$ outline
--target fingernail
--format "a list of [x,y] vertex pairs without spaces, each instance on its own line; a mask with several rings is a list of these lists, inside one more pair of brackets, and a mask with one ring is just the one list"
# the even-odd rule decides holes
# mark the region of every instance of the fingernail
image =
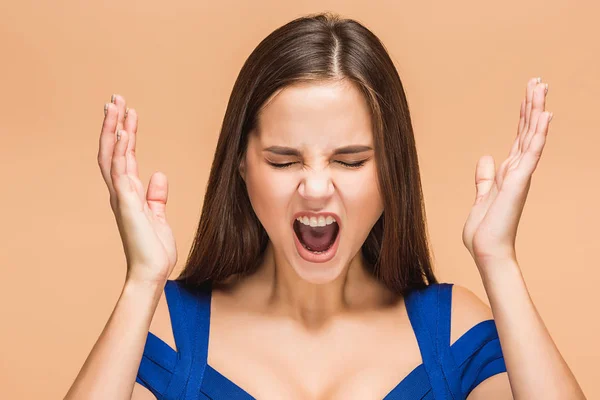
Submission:
[[551,111],[548,122],[550,122],[551,121],[553,117],[553,113]]
[[545,85],[545,93],[549,92],[548,91],[548,88],[549,86],[547,82]]
[[126,108],[125,112],[124,116],[125,115],[126,118],[129,110],[129,109],[130,108]]
[[538,77],[536,81],[537,83],[541,83],[541,77]]
[[116,135],[117,139],[117,141],[119,141],[121,137],[121,132],[123,131],[119,130],[118,130]]
[[116,104],[115,102],[116,96],[114,93],[111,97],[111,103]]
[[105,103],[104,108],[104,115],[106,116],[108,108],[108,103]]

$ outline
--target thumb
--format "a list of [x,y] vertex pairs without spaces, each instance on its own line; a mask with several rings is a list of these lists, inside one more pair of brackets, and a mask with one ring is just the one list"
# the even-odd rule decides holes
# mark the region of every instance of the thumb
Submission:
[[485,155],[480,158],[477,163],[475,175],[476,195],[475,204],[477,204],[483,200],[490,193],[495,181],[495,162],[493,157],[489,155]]
[[148,187],[146,197],[148,205],[152,212],[158,217],[163,220],[166,218],[166,205],[168,197],[168,181],[166,175],[160,172],[155,172],[151,177]]

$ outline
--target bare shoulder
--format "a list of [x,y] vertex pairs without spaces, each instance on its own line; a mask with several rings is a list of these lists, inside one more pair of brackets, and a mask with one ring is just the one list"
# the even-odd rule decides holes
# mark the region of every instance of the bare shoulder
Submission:
[[[452,291],[451,326],[451,345],[471,328],[480,322],[494,318],[491,308],[478,296],[468,288],[454,284]],[[513,399],[507,372],[492,375],[483,381],[469,393],[467,400],[508,400]]]
[[[176,351],[176,347],[174,337],[172,330],[171,321],[168,306],[164,292],[163,291],[155,312],[153,316],[149,330],[151,332],[167,344]],[[133,390],[131,400],[155,400],[156,398],[150,391],[138,383],[136,382]]]
[[456,284],[452,284],[452,291],[451,318],[451,345],[472,327],[478,323],[485,320],[492,319],[493,315],[490,307],[474,293],[468,288]]
[[164,290],[158,303],[157,308],[153,316],[149,330],[151,332],[167,344],[173,349],[176,350],[176,346],[173,333],[171,320]]
[[156,398],[152,392],[136,382],[134,386],[131,398],[131,400],[156,400]]

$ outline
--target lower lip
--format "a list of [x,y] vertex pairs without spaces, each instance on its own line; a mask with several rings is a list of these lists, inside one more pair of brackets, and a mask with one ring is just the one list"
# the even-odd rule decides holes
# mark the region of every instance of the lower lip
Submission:
[[316,254],[306,249],[300,242],[292,227],[292,232],[298,253],[303,259],[309,262],[316,263],[323,263],[329,261],[336,255],[341,235],[341,230],[339,230],[336,238],[332,246],[327,250],[325,252]]

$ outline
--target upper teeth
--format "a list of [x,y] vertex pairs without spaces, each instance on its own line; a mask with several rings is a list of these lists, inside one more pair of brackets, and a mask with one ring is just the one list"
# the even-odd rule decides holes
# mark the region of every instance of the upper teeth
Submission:
[[302,217],[298,217],[297,220],[302,223],[306,225],[308,225],[312,227],[321,226],[325,226],[337,221],[333,217],[329,216],[325,217],[324,216],[314,217],[309,217],[306,216]]

